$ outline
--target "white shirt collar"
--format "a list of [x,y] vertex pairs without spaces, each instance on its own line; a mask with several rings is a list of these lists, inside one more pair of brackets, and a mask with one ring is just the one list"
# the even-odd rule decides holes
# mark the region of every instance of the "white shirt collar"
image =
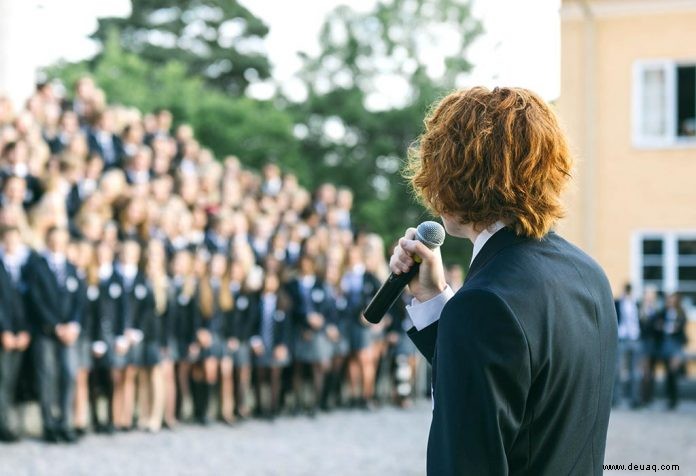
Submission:
[[473,244],[473,249],[471,261],[472,263],[485,244],[493,235],[506,226],[503,222],[497,221],[492,225],[485,229],[478,235]]

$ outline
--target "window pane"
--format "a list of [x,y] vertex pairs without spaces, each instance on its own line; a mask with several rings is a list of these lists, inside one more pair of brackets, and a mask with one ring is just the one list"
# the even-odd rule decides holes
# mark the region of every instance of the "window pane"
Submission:
[[643,239],[643,255],[662,255],[663,251],[663,243],[662,239]]
[[696,66],[691,65],[687,66],[681,66],[677,68],[677,118],[676,125],[677,129],[676,134],[681,137],[696,137]]
[[692,266],[680,266],[678,270],[678,278],[680,281],[687,280],[696,280],[696,267]]
[[678,255],[696,255],[696,240],[678,240]]
[[660,67],[654,67],[652,68],[646,68],[642,73],[642,80],[641,117],[641,131],[644,136],[657,137],[662,137],[666,135],[667,131],[667,108],[666,73],[664,68]]
[[663,276],[663,268],[660,266],[643,266],[643,280],[662,280]]

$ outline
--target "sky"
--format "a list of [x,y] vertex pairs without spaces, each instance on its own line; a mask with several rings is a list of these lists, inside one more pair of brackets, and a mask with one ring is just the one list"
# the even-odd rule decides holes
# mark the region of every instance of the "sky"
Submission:
[[[560,27],[558,13],[561,0],[474,0],[474,15],[482,21],[486,32],[472,46],[469,59],[476,66],[467,81],[468,85],[480,84],[488,86],[521,86],[535,90],[548,100],[558,98],[560,88]],[[324,18],[329,11],[340,4],[347,4],[356,9],[369,9],[377,0],[296,0],[291,2],[282,0],[239,0],[250,10],[269,24],[270,32],[266,40],[268,54],[274,67],[274,77],[277,81],[289,83],[300,64],[296,53],[301,50],[311,54],[318,52],[318,34]],[[96,28],[98,17],[127,15],[130,9],[130,0],[32,0],[37,30],[44,32],[44,37],[52,39],[35,54],[36,66],[51,64],[59,59],[76,60],[92,56],[98,47],[86,37]]]

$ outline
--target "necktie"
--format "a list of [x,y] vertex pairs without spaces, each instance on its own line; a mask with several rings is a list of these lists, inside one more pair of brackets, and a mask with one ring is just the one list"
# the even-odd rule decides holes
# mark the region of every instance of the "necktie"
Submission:
[[261,332],[261,336],[265,347],[268,349],[272,347],[273,339],[273,316],[274,310],[269,299],[264,298],[263,301],[262,327]]

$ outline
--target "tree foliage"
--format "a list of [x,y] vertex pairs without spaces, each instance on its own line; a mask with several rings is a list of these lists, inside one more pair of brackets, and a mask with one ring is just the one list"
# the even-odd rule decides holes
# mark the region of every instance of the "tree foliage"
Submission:
[[263,50],[263,40],[269,31],[267,25],[235,0],[132,0],[131,15],[125,18],[104,18],[99,20],[99,27],[92,37],[104,44],[110,31],[114,29],[120,32],[119,40],[122,48],[127,52],[136,54],[149,64],[162,65],[175,60],[186,66],[188,73],[198,76],[210,85],[229,93],[243,93],[247,85],[258,78],[263,79],[270,77],[270,64]]
[[[432,102],[456,86],[459,79],[472,68],[466,57],[467,49],[482,27],[471,16],[469,3],[456,0],[393,0],[380,2],[369,12],[358,12],[346,6],[339,7],[329,14],[321,31],[322,52],[315,57],[306,57],[301,75],[308,92],[307,100],[293,106],[296,119],[305,133],[302,142],[302,154],[317,160],[315,174],[319,180],[334,180],[351,187],[356,191],[357,218],[389,239],[426,217],[421,206],[415,203],[401,174],[402,165],[409,147],[422,131],[423,118]],[[388,96],[391,88],[398,90],[396,101]],[[461,249],[451,249],[461,255]]]

